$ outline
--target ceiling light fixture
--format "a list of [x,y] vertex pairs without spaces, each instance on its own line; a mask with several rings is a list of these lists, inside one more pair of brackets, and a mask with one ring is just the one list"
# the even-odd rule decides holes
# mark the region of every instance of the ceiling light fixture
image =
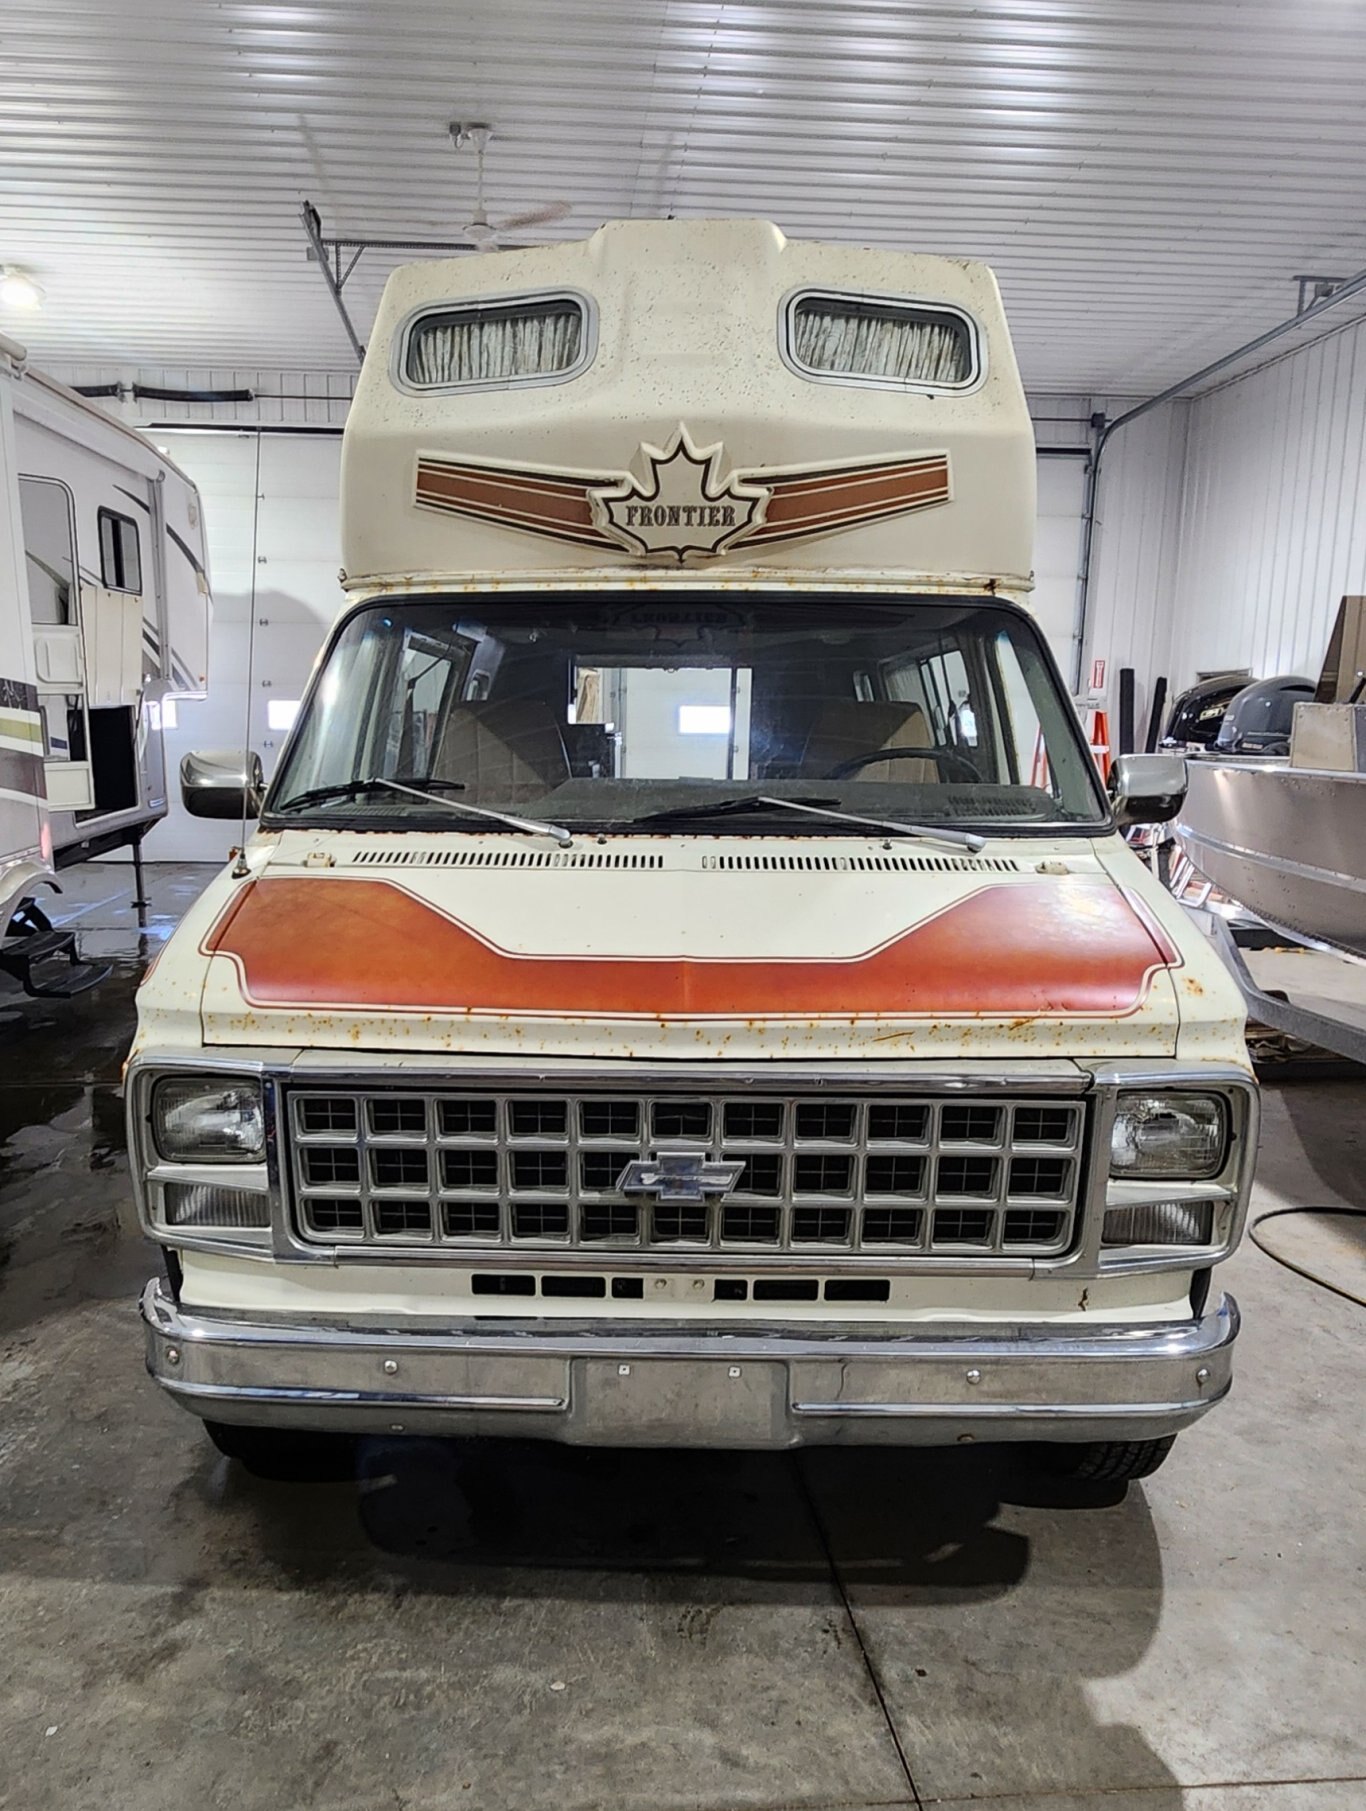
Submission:
[[15,266],[6,265],[0,272],[0,307],[17,311],[32,312],[42,307],[46,292],[27,272]]

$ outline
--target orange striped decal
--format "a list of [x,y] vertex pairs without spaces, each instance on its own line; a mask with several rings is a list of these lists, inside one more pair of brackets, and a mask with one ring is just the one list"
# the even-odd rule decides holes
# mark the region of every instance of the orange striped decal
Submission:
[[[744,537],[749,544],[792,539],[836,530],[918,510],[949,501],[950,495],[948,456],[936,455],[919,460],[799,477],[776,477],[765,480],[773,490],[762,525]],[[759,474],[746,474],[750,481],[759,481]]]
[[[760,467],[731,473],[733,482],[765,488],[769,493],[761,525],[729,538],[729,546],[761,545],[832,532],[946,503],[952,498],[948,455],[940,453],[839,467],[770,474]],[[623,474],[584,475],[489,465],[423,454],[417,462],[414,502],[421,508],[621,553],[623,540],[602,527],[594,515],[594,494],[621,487]]]
[[204,951],[229,956],[238,968],[243,996],[253,1006],[280,1009],[344,1009],[623,1019],[756,1018],[770,1020],[857,1015],[1000,1018],[1129,1014],[1143,1003],[1153,973],[1180,961],[1164,934],[1111,883],[1078,877],[986,887],[876,948],[848,958],[698,957],[528,954],[507,951],[388,880],[264,877],[240,892],[205,940]]
[[596,481],[532,472],[523,473],[432,459],[418,460],[415,500],[422,507],[521,529],[525,531],[615,549],[619,544],[594,525],[589,494]]

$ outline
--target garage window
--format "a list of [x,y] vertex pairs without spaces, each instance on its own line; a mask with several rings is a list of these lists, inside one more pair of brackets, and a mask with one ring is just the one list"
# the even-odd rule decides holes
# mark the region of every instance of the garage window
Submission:
[[138,525],[130,518],[103,508],[98,511],[102,583],[106,589],[141,593],[142,587]]
[[563,381],[584,369],[592,356],[590,311],[585,299],[571,294],[458,304],[419,316],[409,327],[404,344],[402,372],[408,386],[423,389],[454,389]]
[[806,292],[788,298],[782,318],[782,349],[787,362],[799,373],[818,380],[879,386],[964,389],[975,383],[981,375],[978,335],[971,317],[955,309],[878,297]]

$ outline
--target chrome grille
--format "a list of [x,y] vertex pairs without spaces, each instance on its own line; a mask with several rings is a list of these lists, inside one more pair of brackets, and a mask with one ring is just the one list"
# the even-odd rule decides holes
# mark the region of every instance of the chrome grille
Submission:
[[[1077,1100],[874,1097],[449,1091],[358,1091],[304,1087],[287,1096],[288,1163],[298,1233],[311,1243],[485,1249],[785,1252],[955,1255],[1054,1255],[1072,1242],[1080,1181],[1085,1110]],[[658,1198],[659,1191],[623,1192],[629,1165],[677,1151],[743,1166],[727,1193],[695,1201]]]

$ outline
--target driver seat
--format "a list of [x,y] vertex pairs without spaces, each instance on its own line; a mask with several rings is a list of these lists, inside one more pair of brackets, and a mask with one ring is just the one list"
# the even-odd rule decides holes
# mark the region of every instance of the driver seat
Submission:
[[471,802],[503,805],[522,803],[540,798],[569,778],[570,770],[564,742],[549,708],[535,699],[510,699],[461,702],[450,709],[434,767],[434,777],[465,782]]
[[[897,702],[866,702],[850,699],[825,702],[807,736],[799,770],[804,777],[828,776],[832,769],[851,759],[883,750],[929,747],[933,745],[925,713],[918,704]],[[896,759],[882,762],[871,760],[848,777],[856,779],[907,784],[933,784],[941,777],[935,760]]]

